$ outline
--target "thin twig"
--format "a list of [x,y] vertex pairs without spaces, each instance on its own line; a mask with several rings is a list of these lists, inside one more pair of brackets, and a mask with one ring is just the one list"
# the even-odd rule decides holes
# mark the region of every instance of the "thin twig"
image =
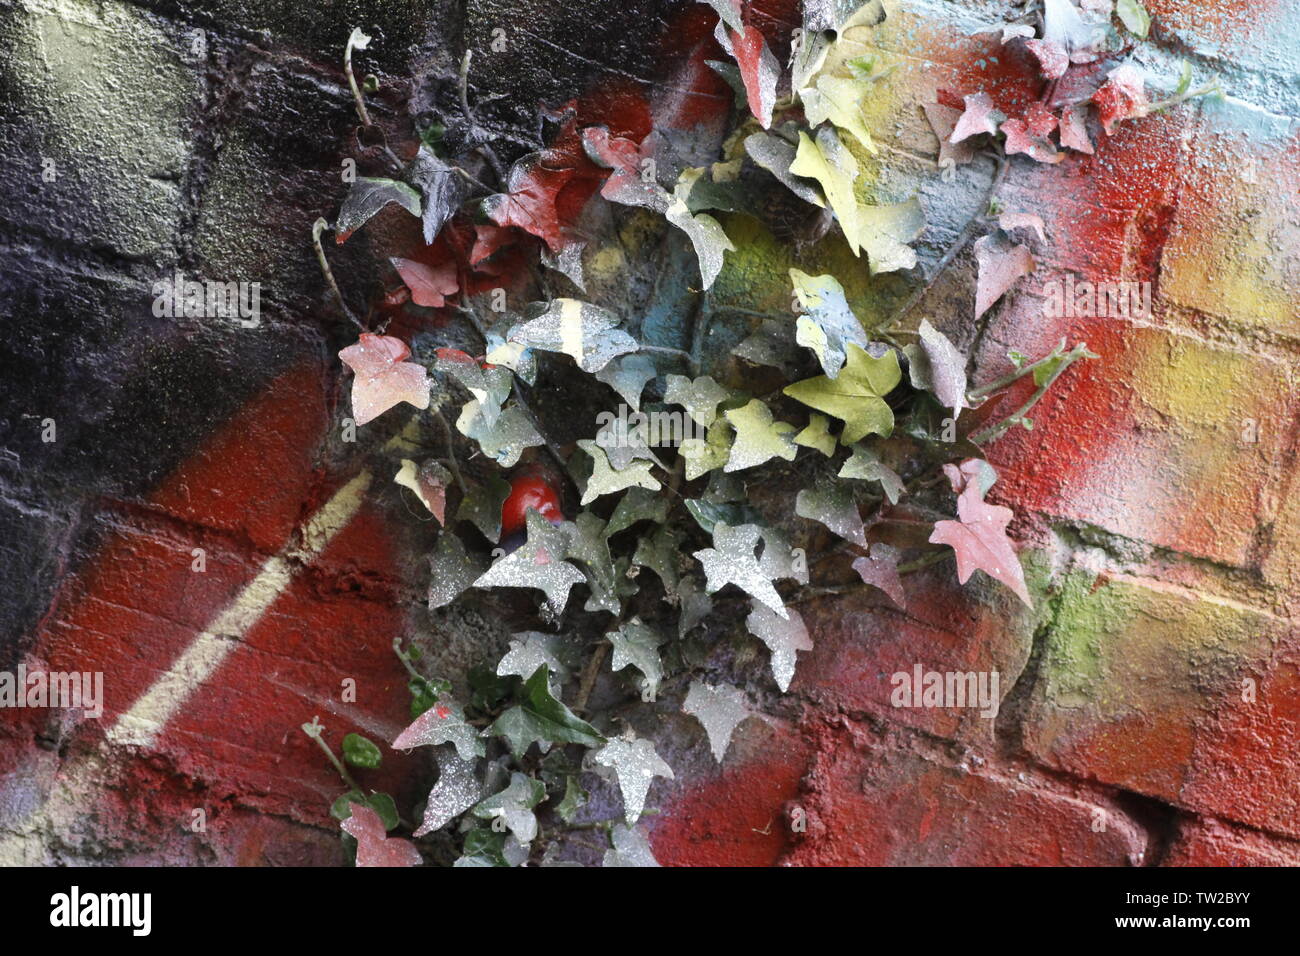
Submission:
[[582,673],[578,693],[575,699],[575,711],[585,711],[587,701],[593,689],[600,668],[608,652],[610,645],[608,641],[602,640],[596,649]]
[[[465,118],[475,136],[482,131],[468,100],[468,78],[473,50],[466,49],[461,63],[458,88],[460,107]],[[475,145],[475,151],[479,152],[490,165],[501,187],[505,187],[507,179],[504,167],[494,150],[489,144],[482,143]]]
[[444,430],[448,448],[448,463],[458,486],[463,495],[467,493],[467,486],[461,471],[456,457],[454,445],[454,436],[451,426],[440,409],[434,411],[434,416]]

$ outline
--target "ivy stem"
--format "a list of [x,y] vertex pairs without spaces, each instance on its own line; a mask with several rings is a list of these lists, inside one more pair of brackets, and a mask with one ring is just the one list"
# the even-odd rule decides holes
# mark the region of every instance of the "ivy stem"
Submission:
[[685,350],[670,347],[647,345],[643,344],[638,346],[638,351],[645,352],[668,355],[684,359],[689,362],[694,362],[692,353]]
[[1196,90],[1190,90],[1153,103],[1149,103],[1142,115],[1148,115],[1174,106],[1191,99],[1216,93],[1221,91],[1220,81],[1216,78]]
[[[1001,437],[1016,424],[1022,420],[1024,416],[1046,393],[1057,379],[1078,359],[1091,356],[1085,345],[1081,344],[1062,356],[1058,350],[1046,358],[1059,358],[1059,364],[1019,409],[1002,421],[968,437],[972,443],[979,445],[994,441]],[[1034,364],[1041,365],[1046,359]]]
[[312,242],[322,272],[340,308],[350,321],[364,332],[367,328],[356,317],[347,305],[330,267],[321,242],[321,235],[323,231],[329,228],[329,223],[321,216],[314,222],[312,230]]
[[373,126],[370,118],[362,95],[356,81],[352,66],[353,38],[350,37],[345,49],[344,62],[345,73],[353,96],[359,117],[365,127]]
[[413,667],[407,654],[401,648],[401,637],[395,637],[392,643],[393,650],[409,674],[414,678],[423,679],[423,676]]
[[600,669],[611,645],[607,640],[602,639],[593,653],[581,676],[579,689],[575,702],[574,710],[585,712],[587,701],[592,691]]
[[320,733],[307,735],[314,739],[323,751],[346,785],[351,789],[364,793],[345,766],[333,752]]

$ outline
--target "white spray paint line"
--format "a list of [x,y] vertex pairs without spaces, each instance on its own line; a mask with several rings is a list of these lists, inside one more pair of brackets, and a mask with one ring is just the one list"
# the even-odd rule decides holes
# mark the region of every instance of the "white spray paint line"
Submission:
[[301,547],[269,558],[257,575],[192,643],[165,674],[161,677],[121,715],[105,736],[111,744],[144,746],[151,744],[192,694],[215,672],[291,582],[293,574],[292,558],[306,563],[318,555],[357,512],[371,480],[370,472],[364,470],[335,493],[303,526]]

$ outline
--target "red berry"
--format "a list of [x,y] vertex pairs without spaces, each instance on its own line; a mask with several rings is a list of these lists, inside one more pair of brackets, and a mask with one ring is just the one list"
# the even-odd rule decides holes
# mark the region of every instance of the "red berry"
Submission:
[[558,523],[564,519],[559,496],[555,488],[541,476],[535,473],[522,473],[511,480],[511,491],[502,507],[502,538],[525,530],[527,510],[531,508],[553,523]]

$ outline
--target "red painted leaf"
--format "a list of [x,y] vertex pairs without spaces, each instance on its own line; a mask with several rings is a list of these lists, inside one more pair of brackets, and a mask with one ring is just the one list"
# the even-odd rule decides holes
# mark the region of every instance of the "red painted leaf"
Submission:
[[1097,108],[1099,118],[1107,134],[1112,134],[1114,123],[1127,119],[1145,115],[1148,104],[1142,72],[1130,64],[1124,64],[1109,73],[1106,81],[1091,99]]
[[1094,154],[1094,148],[1088,134],[1086,126],[1086,108],[1082,106],[1075,106],[1063,110],[1060,119],[1060,142],[1063,147],[1088,154]]
[[427,408],[429,403],[429,387],[427,371],[423,366],[405,361],[410,354],[409,346],[395,337],[363,333],[357,343],[342,350],[338,357],[355,372],[351,398],[356,425],[363,425],[403,401],[421,409]]
[[899,550],[889,545],[877,542],[870,545],[869,556],[856,558],[852,563],[852,567],[859,575],[862,581],[884,592],[898,608],[906,609],[906,599],[897,567]]
[[750,109],[764,129],[770,127],[776,96],[776,89],[780,71],[780,65],[768,47],[761,31],[753,25],[746,25],[743,33],[731,31],[720,21],[715,30],[715,36],[723,47],[735,60],[739,68]]
[[456,264],[451,261],[444,261],[435,266],[431,266],[408,259],[393,257],[390,261],[410,291],[412,301],[419,306],[442,308],[445,304],[445,298],[458,291],[458,285]]
[[930,543],[950,545],[956,556],[959,582],[964,584],[975,570],[981,570],[1007,586],[1027,605],[1032,607],[1020,563],[1013,546],[1006,534],[1006,527],[1014,515],[1010,508],[988,504],[982,498],[978,485],[972,481],[958,497],[958,520],[937,521],[930,539]]
[[648,182],[642,173],[644,158],[641,146],[627,138],[612,136],[605,127],[588,127],[581,132],[584,149],[593,162],[612,171],[601,188],[601,195],[608,200],[622,204],[650,208],[662,212],[669,204],[669,195],[651,176]]
[[1029,39],[1024,42],[1029,50],[1038,61],[1042,75],[1046,79],[1057,79],[1064,75],[1069,65],[1069,55],[1062,45],[1052,40],[1040,39]]
[[375,811],[360,804],[351,803],[351,817],[341,822],[341,828],[355,838],[358,844],[356,862],[358,867],[403,867],[418,866],[423,862],[420,853],[413,843],[404,839],[386,837],[386,831],[381,819]]
[[984,236],[975,242],[974,247],[978,268],[975,313],[977,319],[1021,277],[1032,271],[1034,267],[1034,258],[1025,245],[1013,245],[1011,241],[1002,236]]
[[1064,154],[1058,151],[1048,138],[1057,125],[1057,119],[1043,104],[1036,102],[1027,107],[1022,119],[1010,119],[1002,123],[1001,128],[1006,137],[1005,150],[1008,155],[1024,153],[1041,162],[1055,164],[1062,160]]
[[984,133],[993,134],[997,132],[998,122],[1003,116],[995,111],[993,101],[987,92],[982,92],[964,96],[965,108],[949,138],[949,142],[958,143],[969,137]]

